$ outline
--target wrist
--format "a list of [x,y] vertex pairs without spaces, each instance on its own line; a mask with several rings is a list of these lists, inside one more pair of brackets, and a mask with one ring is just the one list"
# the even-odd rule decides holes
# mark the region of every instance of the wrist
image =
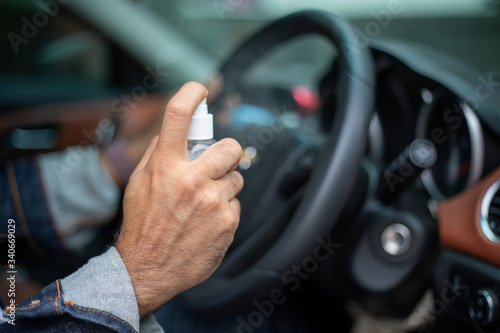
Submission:
[[[144,260],[135,257],[136,247],[124,244],[119,237],[115,246],[123,261],[127,270],[135,293],[139,314],[141,320],[178,294],[172,291],[178,290],[173,286],[168,285],[173,280],[171,275],[170,278],[159,277],[154,272],[159,271],[155,260],[151,261],[153,266],[148,267]],[[169,273],[168,269],[164,269],[165,274]]]

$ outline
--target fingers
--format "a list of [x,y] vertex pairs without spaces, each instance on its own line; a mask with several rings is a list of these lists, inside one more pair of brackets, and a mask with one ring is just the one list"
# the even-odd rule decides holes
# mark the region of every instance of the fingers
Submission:
[[160,137],[156,136],[151,140],[150,144],[144,154],[140,161],[134,170],[132,174],[132,176],[144,168],[147,164],[151,156],[157,145],[157,143],[159,138]]
[[177,159],[188,160],[187,147],[187,141],[192,114],[196,108],[207,95],[208,93],[204,86],[195,82],[189,82],[184,85],[170,100],[166,108],[163,122],[158,141],[158,153],[164,154],[168,154],[170,160]]
[[204,169],[205,171],[211,179],[216,180],[224,176],[227,172],[235,169],[238,164],[242,154],[242,149],[238,142],[233,139],[223,139],[210,147],[196,160],[193,162],[204,164],[205,168]]
[[222,187],[224,196],[227,201],[230,201],[236,197],[241,191],[244,185],[244,181],[243,177],[239,172],[235,171],[231,171],[225,175],[218,180],[216,182]]

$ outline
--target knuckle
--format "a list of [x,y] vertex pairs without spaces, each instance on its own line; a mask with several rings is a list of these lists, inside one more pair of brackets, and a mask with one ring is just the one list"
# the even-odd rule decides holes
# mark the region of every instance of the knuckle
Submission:
[[188,197],[193,197],[199,187],[198,177],[188,172],[184,172],[185,170],[180,171],[173,168],[168,169],[161,163],[149,163],[144,170],[149,180],[150,190],[160,191],[164,188],[168,188],[175,193],[183,194]]
[[212,152],[208,153],[204,153],[204,154],[203,158],[196,159],[196,163],[201,165],[203,170],[209,170],[213,168],[218,164],[218,160],[217,160],[219,155],[215,152],[216,153]]
[[187,178],[198,186],[206,182],[206,177],[203,173],[199,172],[190,171],[189,174],[189,175],[184,174]]
[[185,193],[189,194],[193,194],[197,192],[199,187],[197,179],[197,177],[193,177],[185,175],[180,175],[179,178],[179,183],[182,184],[182,189]]
[[237,199],[236,198],[232,200],[234,201],[236,207],[236,211],[235,214],[238,221],[238,223],[240,218],[241,212],[241,202]]
[[227,210],[223,215],[221,218],[223,226],[224,232],[230,234],[234,234],[236,230],[238,225],[239,217],[233,212],[229,210]]
[[182,119],[190,116],[190,111],[188,107],[185,104],[173,101],[171,101],[167,106],[167,112],[168,116],[175,118],[180,118]]
[[233,154],[238,157],[242,155],[242,148],[240,144],[234,139],[230,138],[226,138],[220,141],[224,144],[226,150],[232,154]]
[[232,174],[234,179],[234,183],[237,188],[238,189],[242,189],[244,185],[244,178],[240,172],[236,171],[232,171]]
[[211,209],[217,209],[222,204],[222,200],[221,196],[217,191],[211,190],[207,190],[204,194],[203,201],[208,208]]

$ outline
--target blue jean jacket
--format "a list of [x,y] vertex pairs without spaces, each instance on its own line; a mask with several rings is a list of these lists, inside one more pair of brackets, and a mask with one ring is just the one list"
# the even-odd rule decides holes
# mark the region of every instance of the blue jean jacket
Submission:
[[[244,332],[261,333],[302,332],[311,333],[301,322],[295,323],[290,321],[290,317],[286,316],[284,321],[275,325],[283,328],[271,327],[267,320],[258,327],[241,328],[241,322],[251,314],[251,310],[223,318],[208,318],[192,313],[181,305],[174,299],[159,309],[156,314],[158,318],[152,315],[140,320],[134,291],[127,270],[115,248],[111,247],[106,253],[90,260],[87,264],[71,275],[47,286],[38,294],[17,305],[14,317],[9,316],[9,310],[3,311],[6,321],[14,318],[13,325],[6,322],[0,325],[0,332],[58,332],[84,333],[109,332],[130,332],[153,333],[168,332],[226,333],[240,333]],[[287,313],[293,312],[287,304],[281,310]]]
[[[152,316],[140,321],[134,290],[127,269],[115,248],[111,247],[107,252],[90,260],[87,264],[71,275],[48,285],[38,294],[20,303],[15,308],[8,308],[3,311],[3,320],[0,319],[0,332],[137,332],[163,332]],[[62,177],[60,182],[56,179],[43,179],[43,173],[48,178],[53,176],[48,173],[56,171],[49,165],[44,170],[40,165],[63,162],[69,151],[48,156],[42,161],[35,159],[25,159],[0,166],[0,234],[7,235],[9,219],[15,221],[15,236],[19,251],[21,239],[26,241],[22,244],[28,247],[33,257],[44,258],[72,250],[73,235],[64,238],[60,229],[66,225],[53,219],[67,217],[62,208],[58,213],[53,211],[58,207],[53,205],[51,211],[48,197],[65,195],[66,188],[78,179],[86,182],[85,187],[74,192],[76,205],[75,210],[85,211],[85,196],[107,201],[106,197],[102,197],[102,186],[106,186],[108,202],[119,199],[118,189],[110,194],[113,184],[100,167],[98,151],[90,152],[80,165],[62,174],[54,174],[54,177]],[[55,185],[54,189],[48,196],[46,185]],[[6,236],[0,236],[0,243],[7,243]],[[12,298],[15,303],[15,296],[4,301],[9,305]],[[72,200],[66,195],[65,202]],[[90,207],[96,203],[89,202]]]
[[125,266],[115,248],[111,247],[106,253],[92,259],[84,266],[76,272],[61,280],[57,280],[46,287],[38,294],[29,298],[16,306],[15,311],[11,308],[4,310],[4,316],[7,321],[0,325],[0,332],[140,332],[164,332],[154,317],[150,316],[140,321],[134,290]]

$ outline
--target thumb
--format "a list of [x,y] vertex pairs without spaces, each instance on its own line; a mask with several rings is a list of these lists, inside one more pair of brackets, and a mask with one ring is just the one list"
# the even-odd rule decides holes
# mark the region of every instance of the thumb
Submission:
[[207,89],[201,84],[194,82],[189,82],[184,85],[170,100],[166,108],[163,122],[158,141],[157,148],[153,153],[153,157],[156,154],[167,154],[170,159],[181,159],[185,160],[189,159],[187,151],[187,143],[189,130],[190,126],[191,118],[196,108],[208,94]]

